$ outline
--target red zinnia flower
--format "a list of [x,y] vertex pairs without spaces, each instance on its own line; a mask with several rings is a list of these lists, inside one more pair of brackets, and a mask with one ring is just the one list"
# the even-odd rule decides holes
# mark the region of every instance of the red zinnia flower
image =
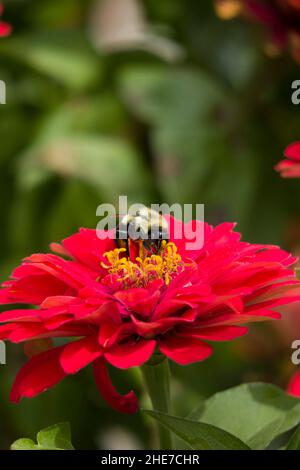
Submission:
[[204,341],[224,341],[243,336],[247,331],[243,323],[281,317],[274,309],[300,299],[293,268],[288,268],[296,261],[290,254],[274,246],[251,244],[240,241],[240,234],[233,231],[234,224],[226,223],[214,227],[197,222],[204,231],[205,239],[203,248],[193,251],[185,251],[185,240],[174,240],[172,234],[184,225],[180,222],[166,216],[169,225],[170,243],[164,242],[158,254],[145,253],[140,257],[127,258],[123,250],[117,248],[113,239],[100,240],[93,229],[81,229],[78,233],[51,247],[56,254],[35,254],[27,258],[12,274],[12,278],[4,284],[0,294],[0,303],[34,304],[38,308],[9,310],[0,314],[0,338],[15,343],[44,338],[75,337],[79,338],[33,356],[18,373],[11,392],[11,400],[17,402],[23,397],[33,397],[60,382],[66,375],[75,373],[92,362],[96,384],[107,402],[119,411],[134,412],[137,408],[137,401],[133,392],[121,397],[112,386],[106,368],[106,362],[121,369],[139,366],[148,361],[157,346],[163,355],[182,365],[204,360],[212,354],[212,347]]
[[[2,21],[0,21],[0,37],[4,37],[10,35],[12,29],[10,25],[9,24]],[[2,4],[0,4],[0,16],[2,15],[4,8]]]
[[300,142],[294,142],[288,146],[285,150],[284,154],[286,159],[281,161],[275,166],[275,170],[278,171],[283,178],[300,178]]
[[288,385],[288,390],[287,388],[288,393],[295,396],[300,397],[300,373],[298,370],[293,376]]
[[266,48],[271,54],[286,48],[290,48],[295,59],[300,62],[300,0],[214,0],[217,12],[222,19],[229,19],[240,14],[243,14],[253,19],[263,25],[268,31],[271,41],[271,47]]

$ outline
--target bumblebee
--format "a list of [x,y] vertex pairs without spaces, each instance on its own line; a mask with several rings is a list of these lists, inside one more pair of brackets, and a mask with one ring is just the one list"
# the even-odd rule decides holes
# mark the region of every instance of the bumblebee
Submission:
[[143,257],[141,253],[146,252],[152,254],[157,254],[160,252],[163,241],[169,242],[169,236],[168,225],[162,214],[152,209],[144,207],[140,209],[133,215],[127,214],[121,218],[116,228],[116,244],[118,248],[125,248],[128,257],[137,255]]

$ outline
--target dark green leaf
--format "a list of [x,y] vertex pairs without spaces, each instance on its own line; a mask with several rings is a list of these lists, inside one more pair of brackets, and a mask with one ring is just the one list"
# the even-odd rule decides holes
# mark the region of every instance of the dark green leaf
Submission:
[[155,411],[148,410],[144,412],[158,421],[186,443],[194,450],[250,450],[248,446],[235,436],[223,430],[211,425],[173,416]]
[[203,403],[197,411],[193,413],[192,418],[221,428],[237,436],[253,449],[263,449],[268,446],[273,439],[296,426],[300,421],[300,400],[287,394],[279,388],[269,384],[257,383],[245,384],[216,394]]
[[294,434],[292,436],[286,448],[288,450],[300,450],[300,427],[298,427]]

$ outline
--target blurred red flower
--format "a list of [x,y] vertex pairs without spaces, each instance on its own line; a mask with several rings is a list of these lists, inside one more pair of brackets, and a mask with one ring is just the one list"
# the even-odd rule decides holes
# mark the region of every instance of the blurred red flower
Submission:
[[271,54],[274,54],[288,48],[291,50],[292,54],[297,61],[300,61],[300,0],[215,0],[216,11],[221,18],[225,19],[229,19],[240,14],[244,15],[263,25],[267,29],[271,42],[265,50]]
[[[8,23],[1,21],[0,22],[0,37],[4,37],[10,35],[12,29],[10,25]],[[0,2],[0,15],[1,17],[4,9],[4,8],[2,4]]]
[[9,310],[0,314],[0,338],[15,343],[38,339],[72,337],[76,339],[33,356],[18,373],[11,392],[11,400],[17,402],[23,397],[33,397],[60,382],[66,375],[75,373],[93,362],[95,380],[100,392],[109,404],[119,411],[132,412],[137,411],[137,401],[133,391],[124,396],[119,395],[110,381],[106,368],[106,362],[121,369],[139,366],[148,361],[157,346],[163,355],[182,365],[204,360],[212,354],[212,347],[204,341],[226,341],[245,335],[248,329],[242,325],[249,322],[281,318],[276,308],[300,299],[295,273],[290,267],[296,261],[291,255],[275,246],[252,244],[240,241],[240,234],[234,231],[234,224],[226,223],[214,227],[198,222],[197,228],[204,230],[205,242],[200,250],[186,251],[184,239],[175,241],[173,235],[183,228],[182,223],[166,216],[169,225],[170,242],[164,242],[159,252],[151,255],[146,251],[142,257],[129,257],[110,239],[100,240],[93,229],[82,229],[59,244],[52,244],[51,249],[58,254],[35,254],[27,258],[14,271],[10,280],[4,283],[0,295],[0,302],[32,304],[38,308]]
[[300,397],[300,373],[299,371],[295,373],[289,383],[287,391],[292,395],[299,397]]
[[278,171],[283,178],[300,178],[300,140],[299,142],[295,142],[289,145],[285,150],[284,154],[286,159],[281,161],[275,166],[275,170]]

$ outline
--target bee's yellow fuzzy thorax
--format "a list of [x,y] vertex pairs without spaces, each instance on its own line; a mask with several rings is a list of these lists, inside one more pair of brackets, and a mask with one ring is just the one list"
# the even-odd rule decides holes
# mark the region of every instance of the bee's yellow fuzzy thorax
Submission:
[[109,264],[101,263],[102,267],[108,270],[108,273],[114,276],[119,282],[123,283],[123,288],[136,287],[144,287],[150,282],[161,278],[167,286],[172,279],[183,267],[183,263],[181,257],[177,251],[176,245],[172,242],[162,241],[162,245],[160,250],[160,254],[142,257],[137,257],[134,262],[127,257],[121,256],[127,250],[124,248],[117,248],[111,251],[104,253],[104,256],[107,260]]

